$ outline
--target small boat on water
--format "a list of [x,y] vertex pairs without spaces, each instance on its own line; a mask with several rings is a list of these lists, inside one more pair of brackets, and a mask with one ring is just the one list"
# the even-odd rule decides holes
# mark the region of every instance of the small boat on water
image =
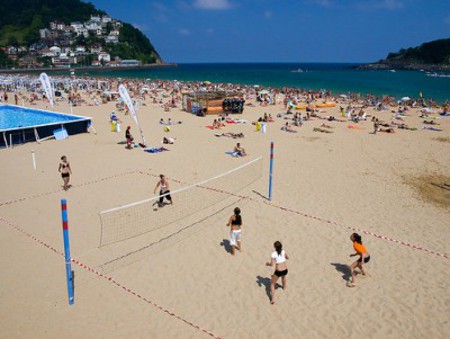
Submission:
[[396,71],[392,69],[388,71],[391,72],[395,73]]
[[290,71],[293,73],[303,73],[304,71],[300,68],[293,70]]

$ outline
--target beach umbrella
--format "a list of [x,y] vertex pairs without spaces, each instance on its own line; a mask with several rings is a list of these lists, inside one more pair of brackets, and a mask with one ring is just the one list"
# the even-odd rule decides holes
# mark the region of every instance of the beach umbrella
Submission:
[[261,95],[269,94],[269,91],[265,90],[263,90],[258,93]]
[[343,98],[347,98],[347,95],[343,94],[341,94],[340,97]]
[[409,97],[404,97],[400,99],[403,101],[409,101],[412,99]]

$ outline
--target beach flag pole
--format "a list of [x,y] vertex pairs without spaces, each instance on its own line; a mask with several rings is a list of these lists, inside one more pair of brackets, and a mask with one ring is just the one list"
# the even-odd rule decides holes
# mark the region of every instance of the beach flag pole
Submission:
[[273,171],[273,167],[274,149],[274,142],[271,142],[270,147],[270,165],[269,184],[269,199],[271,202],[272,198],[272,185]]
[[71,268],[70,245],[69,239],[68,222],[67,207],[67,203],[66,199],[61,199],[62,224],[63,228],[64,253],[65,256],[66,272],[68,291],[68,299],[69,305],[74,305],[74,291],[73,278],[74,274]]

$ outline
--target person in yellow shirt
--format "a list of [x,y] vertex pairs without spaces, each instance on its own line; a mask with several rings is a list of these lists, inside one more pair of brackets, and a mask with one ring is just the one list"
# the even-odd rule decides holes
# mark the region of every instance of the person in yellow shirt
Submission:
[[350,265],[351,279],[346,286],[352,287],[356,286],[355,285],[355,271],[354,273],[355,268],[359,268],[362,274],[366,276],[366,272],[364,270],[363,265],[370,261],[370,256],[366,248],[362,243],[361,236],[357,233],[353,233],[350,237],[350,239],[353,243],[353,247],[356,253],[350,255],[350,257],[359,256],[359,259],[354,262]]

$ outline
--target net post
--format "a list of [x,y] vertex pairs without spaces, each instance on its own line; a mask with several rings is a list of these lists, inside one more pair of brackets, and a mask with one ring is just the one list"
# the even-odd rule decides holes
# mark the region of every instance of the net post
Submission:
[[270,147],[270,164],[269,183],[269,199],[271,202],[272,198],[272,185],[273,171],[273,167],[274,149],[274,142],[271,142]]
[[68,222],[67,207],[67,203],[66,199],[61,199],[61,204],[62,222],[63,230],[64,252],[65,258],[66,274],[68,290],[68,301],[69,305],[74,305],[74,295],[73,276],[73,272],[71,268],[70,245],[69,239]]

